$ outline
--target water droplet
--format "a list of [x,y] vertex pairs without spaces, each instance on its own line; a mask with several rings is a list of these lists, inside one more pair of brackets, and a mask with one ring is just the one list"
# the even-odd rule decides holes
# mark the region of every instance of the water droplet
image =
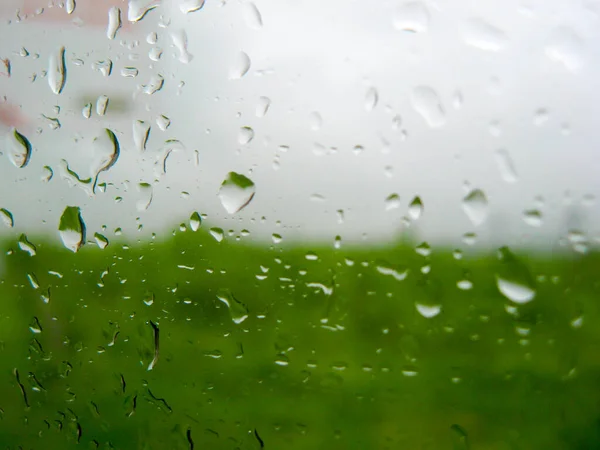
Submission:
[[202,221],[200,214],[198,212],[194,212],[190,217],[190,228],[195,232],[200,228]]
[[99,233],[95,233],[94,235],[95,241],[97,245],[100,249],[104,249],[108,246],[109,242],[109,240],[103,235]]
[[85,224],[81,216],[80,208],[75,206],[67,206],[64,211],[60,219],[58,230],[62,241],[65,247],[73,252],[77,252],[85,242],[85,233],[86,231]]
[[543,217],[541,212],[537,209],[531,209],[523,211],[523,219],[526,224],[533,227],[538,227],[542,226],[543,222]]
[[378,98],[379,98],[377,90],[373,87],[372,87],[367,90],[367,92],[365,96],[365,108],[368,112],[373,110],[376,106],[378,102]]
[[495,52],[503,50],[508,44],[508,39],[503,31],[497,28],[480,18],[475,18],[467,21],[464,31],[464,39],[467,44],[482,50]]
[[415,306],[420,315],[427,319],[435,317],[440,314],[442,309],[441,305],[436,304],[434,305],[428,305],[416,302]]
[[26,167],[31,157],[32,147],[28,139],[14,128],[12,128],[7,135],[6,142],[7,148],[6,146],[7,155],[14,166],[21,168]]
[[400,201],[400,196],[396,193],[391,193],[385,200],[385,210],[388,211],[390,210],[399,208],[401,204]]
[[415,252],[420,255],[426,257],[428,257],[431,253],[431,246],[426,242],[422,242],[422,243],[416,246],[415,248]]
[[10,77],[12,72],[12,66],[10,60],[7,58],[0,58],[0,76]]
[[99,116],[104,116],[106,113],[108,106],[109,102],[109,98],[105,95],[100,95],[102,96],[99,96],[96,102],[96,111]]
[[206,0],[180,0],[180,9],[182,13],[186,14],[200,10],[204,5],[205,1]]
[[445,112],[438,95],[432,88],[425,86],[420,86],[413,89],[411,93],[411,103],[416,112],[420,114],[430,127],[439,127],[444,125],[446,120],[445,116]]
[[149,83],[143,86],[143,92],[148,95],[152,95],[159,91],[163,88],[164,84],[164,78],[161,74],[157,74],[150,77]]
[[534,281],[526,265],[524,264],[515,257],[508,247],[503,247],[499,249],[500,267],[496,276],[497,288],[506,298],[517,304],[524,304],[533,300],[536,294],[534,285]]
[[72,14],[74,11],[76,7],[76,1],[74,0],[65,0],[65,9],[67,13],[68,14]]
[[473,284],[470,280],[462,279],[464,280],[459,280],[457,283],[457,287],[461,290],[468,290],[472,289],[473,285]]
[[36,290],[40,288],[39,282],[35,274],[33,273],[28,273],[27,275],[28,281],[29,279],[30,284],[34,290]]
[[91,117],[92,109],[92,105],[91,103],[87,103],[82,109],[82,115],[85,119],[89,119]]
[[262,17],[258,9],[254,3],[250,2],[243,3],[245,21],[248,27],[252,29],[257,30],[261,29],[263,25],[262,21]]
[[548,110],[544,108],[539,108],[541,109],[536,110],[534,114],[533,122],[535,126],[541,126],[545,124],[548,120],[549,119],[549,115]]
[[8,210],[4,208],[0,208],[0,219],[7,227],[12,228],[14,225],[14,219],[12,213]]
[[245,145],[249,143],[253,140],[254,136],[254,130],[250,127],[244,126],[246,127],[241,127],[238,136],[238,143],[241,145]]
[[171,32],[171,38],[174,45],[179,53],[179,57],[178,58],[181,63],[186,64],[190,62],[193,58],[193,55],[189,53],[188,48],[188,39],[186,31],[183,29]]
[[423,204],[419,196],[416,196],[409,205],[408,212],[409,217],[413,220],[418,220],[421,216],[423,212]]
[[169,127],[171,123],[170,119],[163,115],[161,115],[157,117],[156,122],[158,126],[161,131],[166,131]]
[[146,147],[150,134],[151,128],[150,124],[144,121],[140,120],[135,120],[133,123],[133,137],[134,143],[136,147],[139,151],[145,151]]
[[92,66],[93,69],[99,71],[102,75],[106,77],[111,75],[112,74],[113,64],[112,60],[108,59],[100,61],[98,61],[94,62]]
[[488,215],[488,201],[483,191],[479,189],[474,189],[464,197],[462,203],[463,209],[466,214],[474,226],[478,226],[485,222]]
[[246,320],[248,316],[248,311],[247,307],[233,296],[229,290],[221,289],[216,297],[228,307],[231,318],[234,323],[239,324]]
[[408,268],[404,267],[398,268],[399,267],[394,267],[390,264],[386,262],[380,261],[382,262],[378,262],[376,268],[377,272],[383,275],[391,276],[398,281],[402,281],[405,280],[408,274]]
[[230,172],[227,177],[223,182],[219,190],[219,197],[222,205],[229,214],[234,214],[238,212],[249,204],[255,195],[255,184],[248,178],[243,175],[234,172]]
[[267,97],[263,96],[259,98],[256,108],[256,112],[255,113],[257,117],[264,117],[268,111],[271,103],[271,100]]
[[115,134],[110,129],[104,129],[104,131],[97,137],[93,140],[94,154],[94,160],[91,169],[94,175],[93,192],[95,191],[100,173],[109,170],[117,161],[120,154],[120,146]]
[[114,6],[109,9],[108,14],[108,23],[106,33],[107,37],[112,40],[115,39],[116,35],[118,31],[122,26],[121,15],[121,9],[115,6]]
[[128,7],[128,20],[131,22],[137,22],[143,19],[147,13],[156,8],[161,4],[161,0],[129,0]]
[[238,79],[242,78],[249,70],[251,65],[251,61],[249,56],[243,51],[238,53],[233,62],[232,67],[229,73],[229,77],[231,80]]
[[557,28],[552,34],[545,48],[545,53],[547,57],[553,61],[563,64],[570,72],[577,72],[583,66],[584,62],[582,55],[582,51],[583,43],[581,38],[569,28]]
[[457,424],[454,424],[450,427],[453,434],[453,439],[455,443],[454,448],[456,450],[469,450],[469,445],[467,432],[464,428]]
[[138,184],[137,189],[140,194],[141,194],[141,198],[137,201],[136,206],[137,211],[141,212],[147,210],[151,203],[153,198],[153,190],[152,186],[148,183],[143,182]]
[[31,256],[35,256],[37,252],[37,250],[34,244],[30,242],[25,234],[21,234],[18,241],[18,245],[21,250],[27,253]]
[[428,9],[422,2],[418,1],[408,2],[402,4],[397,7],[394,13],[393,22],[394,27],[398,30],[416,33],[425,32],[429,29],[430,15]]
[[209,232],[214,239],[218,242],[222,242],[224,238],[224,233],[223,229],[217,227],[209,228]]
[[517,182],[518,178],[514,164],[508,152],[504,149],[500,149],[495,152],[495,157],[498,168],[502,178],[506,183],[513,183]]
[[52,52],[49,59],[48,74],[48,83],[53,93],[59,95],[63,90],[65,85],[66,79],[65,49],[66,47],[61,47],[56,51]]
[[318,112],[314,111],[309,116],[309,124],[310,128],[314,131],[318,131],[322,126],[323,121],[321,116]]

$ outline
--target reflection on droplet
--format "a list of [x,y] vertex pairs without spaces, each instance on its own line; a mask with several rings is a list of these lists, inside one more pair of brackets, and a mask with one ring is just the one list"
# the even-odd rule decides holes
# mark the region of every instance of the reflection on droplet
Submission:
[[93,140],[94,156],[94,160],[92,164],[91,170],[94,175],[94,180],[92,192],[95,192],[99,176],[101,172],[109,170],[118,160],[120,153],[120,145],[114,133],[108,129],[104,129],[104,131],[97,137]]
[[230,214],[234,214],[238,212],[249,204],[255,195],[255,185],[250,179],[243,175],[231,171],[223,182],[219,190],[219,198],[226,211]]
[[66,80],[65,48],[66,47],[61,47],[56,51],[52,52],[49,59],[48,74],[48,82],[51,89],[54,94],[61,94],[64,88]]
[[121,9],[115,6],[114,6],[109,9],[108,14],[108,23],[106,33],[108,38],[112,40],[115,39],[116,35],[118,31],[122,26],[121,15]]
[[488,215],[488,201],[483,191],[479,189],[474,189],[464,197],[462,203],[463,209],[466,214],[474,226],[481,225],[486,219]]
[[400,4],[395,10],[393,18],[393,24],[396,29],[409,32],[418,33],[428,31],[430,19],[430,14],[426,6],[420,1],[413,1]]
[[378,102],[378,98],[379,98],[377,90],[373,87],[369,88],[365,96],[365,109],[368,111],[372,111],[376,106]]
[[515,183],[518,179],[518,178],[514,164],[508,152],[504,149],[500,149],[495,152],[495,157],[498,168],[502,178],[506,183]]
[[60,219],[58,230],[62,241],[65,247],[73,252],[77,252],[85,242],[85,224],[81,216],[80,208],[75,206],[67,206],[64,211]]
[[223,289],[217,294],[217,298],[222,302],[228,307],[231,318],[234,323],[239,324],[246,320],[248,316],[248,311],[247,307],[233,296],[229,290]]
[[190,217],[190,226],[191,230],[195,232],[200,228],[202,221],[200,214],[198,212],[194,212]]
[[232,80],[241,78],[249,71],[251,64],[250,57],[243,51],[238,53],[234,60],[231,68],[229,74],[229,78]]
[[31,156],[32,147],[31,144],[27,138],[14,128],[7,134],[6,141],[6,152],[8,157],[14,166],[21,168],[27,166]]
[[257,30],[261,29],[263,25],[262,21],[262,17],[258,9],[254,3],[250,2],[243,3],[245,22],[249,28]]
[[391,193],[385,200],[385,210],[388,211],[394,209],[396,209],[400,207],[400,196],[396,193]]
[[139,21],[144,18],[147,13],[156,8],[161,4],[161,0],[129,0],[128,7],[128,20],[131,22],[135,22]]
[[464,31],[464,39],[467,44],[482,50],[496,52],[505,48],[508,43],[508,39],[503,31],[497,28],[480,18],[477,18],[467,21]]
[[244,126],[246,127],[241,127],[238,136],[238,143],[241,145],[245,145],[251,142],[254,137],[254,130],[250,127]]
[[140,199],[136,203],[136,208],[139,212],[147,210],[151,203],[153,198],[153,191],[152,186],[148,183],[143,182],[138,184],[137,189],[140,194]]
[[416,302],[415,306],[420,315],[427,319],[435,317],[440,314],[442,309],[441,305],[428,305]]
[[4,208],[0,208],[0,221],[5,225],[11,229],[14,225],[14,219],[12,213],[8,210]]
[[526,224],[533,227],[540,227],[543,223],[543,217],[541,212],[537,209],[530,209],[523,212],[523,219]]
[[95,233],[94,236],[95,241],[97,245],[100,249],[105,249],[108,245],[109,244],[109,240],[103,235],[99,233]]
[[150,124],[144,121],[140,120],[135,120],[133,123],[133,137],[134,143],[138,151],[145,151],[146,147],[150,134],[151,128]]
[[255,113],[257,117],[264,117],[268,111],[271,103],[270,98],[262,96],[264,97],[260,97],[256,107],[256,111]]
[[444,108],[438,95],[433,89],[427,86],[420,86],[413,89],[411,93],[411,103],[416,112],[420,114],[430,127],[439,127],[444,125],[446,120]]
[[517,304],[524,304],[530,302],[535,298],[536,292],[534,285],[534,280],[525,264],[520,261],[511,251],[508,247],[501,247],[499,251],[500,266],[496,275],[496,281],[498,290],[508,299]]
[[193,58],[193,56],[188,50],[188,39],[186,31],[184,29],[180,29],[171,33],[171,38],[173,43],[179,54],[178,58],[181,63],[186,64],[190,62]]
[[180,11],[185,14],[191,13],[199,10],[204,6],[205,0],[180,0]]
[[409,217],[413,220],[418,220],[421,216],[423,212],[423,204],[419,196],[416,196],[411,202],[409,205],[408,212]]

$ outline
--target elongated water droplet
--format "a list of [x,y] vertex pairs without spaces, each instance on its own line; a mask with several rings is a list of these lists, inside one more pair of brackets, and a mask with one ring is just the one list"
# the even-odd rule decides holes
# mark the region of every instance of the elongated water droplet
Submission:
[[429,29],[430,14],[426,6],[421,1],[414,1],[403,3],[397,7],[394,13],[393,22],[394,27],[399,30],[416,33],[425,32]]
[[401,204],[400,201],[400,196],[396,193],[391,193],[385,200],[385,210],[388,211],[390,210],[399,208]]
[[82,109],[82,115],[85,119],[89,119],[91,117],[92,109],[92,105],[91,103],[87,103]]
[[104,116],[106,113],[109,103],[109,99],[106,95],[102,95],[98,97],[96,104],[96,111],[99,116]]
[[25,234],[21,234],[19,238],[18,245],[21,250],[27,253],[31,256],[35,256],[37,252],[37,250],[34,244],[30,242]]
[[199,10],[204,6],[205,0],[180,0],[179,7],[180,5],[180,11],[185,14],[191,13]]
[[197,212],[195,212],[191,215],[190,220],[190,228],[195,232],[200,228],[202,221],[200,214]]
[[181,63],[186,64],[193,60],[193,56],[188,50],[188,39],[186,31],[183,29],[171,32],[171,37],[173,44],[177,50],[179,54],[178,58]]
[[141,198],[137,201],[136,206],[137,210],[141,212],[147,210],[151,203],[153,198],[153,189],[151,184],[143,182],[145,183],[139,183],[137,188],[139,193],[141,194]]
[[485,51],[491,51],[496,52],[504,49],[508,43],[508,39],[503,31],[493,26],[482,19],[478,18],[468,20],[464,30],[464,39],[467,44]]
[[254,137],[254,130],[250,127],[241,127],[238,136],[238,143],[241,145],[245,145],[251,142]]
[[112,40],[115,39],[116,35],[118,31],[122,26],[121,15],[121,9],[115,6],[114,6],[109,9],[108,14],[108,22],[107,29],[106,33],[108,38]]
[[264,117],[268,111],[269,107],[270,107],[271,101],[268,97],[260,97],[256,107],[256,116],[259,117]]
[[13,216],[11,212],[4,208],[0,208],[0,219],[7,227],[12,228],[14,225],[14,220]]
[[53,93],[59,95],[63,90],[65,85],[66,79],[65,47],[60,47],[59,49],[51,54],[49,59],[48,74],[48,83]]
[[488,203],[487,198],[482,190],[478,189],[474,189],[464,197],[462,203],[463,209],[466,214],[474,226],[478,226],[485,222],[488,215]]
[[524,304],[534,300],[536,293],[534,280],[525,264],[523,263],[512,253],[508,247],[503,247],[499,249],[500,266],[496,276],[497,288],[506,298],[517,304]]
[[68,14],[72,14],[74,11],[76,7],[76,1],[74,0],[66,0],[65,3],[65,9],[67,13]]
[[543,222],[543,217],[541,212],[537,209],[530,209],[523,212],[523,219],[526,224],[533,227],[540,227]]
[[134,143],[136,147],[139,151],[145,151],[146,147],[150,134],[151,128],[150,124],[144,121],[140,120],[135,120],[133,123],[133,137]]
[[411,103],[416,112],[420,114],[430,127],[439,127],[444,125],[446,120],[445,115],[445,111],[438,95],[433,89],[427,86],[420,86],[413,89],[411,93]]
[[408,212],[409,217],[414,220],[418,220],[421,216],[423,211],[423,204],[420,198],[421,197],[416,196],[409,205]]
[[508,183],[515,183],[518,179],[518,178],[514,164],[507,151],[503,149],[495,151],[495,157],[499,171],[503,180]]
[[231,68],[229,74],[229,79],[233,80],[242,78],[249,70],[251,65],[251,61],[249,56],[243,51],[237,54],[234,60]]
[[247,307],[233,296],[229,290],[221,289],[216,297],[228,307],[231,318],[234,323],[239,324],[246,320],[248,316],[248,311]]
[[54,173],[51,167],[49,166],[44,166],[42,169],[42,174],[40,178],[42,182],[49,182],[53,177]]
[[6,139],[7,155],[14,166],[21,168],[26,167],[31,157],[32,147],[28,139],[14,128],[8,132]]
[[377,90],[373,87],[369,88],[365,96],[365,108],[368,112],[373,110],[376,106],[378,102],[378,98],[379,98]]
[[243,6],[244,10],[244,15],[245,21],[248,27],[252,29],[257,30],[261,29],[263,25],[262,17],[258,9],[254,3],[250,2],[246,2]]
[[128,20],[131,22],[136,22],[142,20],[146,14],[157,7],[161,4],[161,0],[129,0],[128,7]]
[[105,249],[108,245],[109,244],[109,240],[103,235],[99,233],[95,233],[94,236],[95,241],[97,245],[100,249]]
[[420,315],[427,319],[435,317],[440,314],[442,309],[441,305],[436,304],[430,305],[423,304],[416,302],[415,306]]
[[92,164],[91,170],[94,175],[94,181],[92,190],[95,194],[95,189],[101,172],[109,170],[118,160],[120,153],[120,146],[115,134],[110,129],[104,129],[104,131],[97,137],[93,140],[94,154],[94,160]]
[[75,206],[67,206],[64,211],[60,219],[59,227],[58,228],[61,239],[65,247],[73,252],[77,252],[85,242],[85,224],[81,216],[80,208]]
[[243,175],[231,171],[223,182],[221,186],[218,194],[221,202],[226,211],[230,214],[234,214],[238,212],[249,204],[255,195],[255,185],[250,179]]

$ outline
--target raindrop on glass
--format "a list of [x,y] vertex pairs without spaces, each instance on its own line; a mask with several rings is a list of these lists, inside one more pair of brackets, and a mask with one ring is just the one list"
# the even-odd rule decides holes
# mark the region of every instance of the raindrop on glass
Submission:
[[94,175],[93,192],[95,191],[100,173],[109,170],[117,161],[120,154],[120,145],[114,133],[108,129],[104,129],[102,133],[93,140],[94,158],[91,169]]
[[143,19],[147,13],[161,5],[161,0],[129,0],[128,7],[128,20],[131,22],[137,22]]
[[517,258],[508,247],[503,247],[499,249],[500,266],[496,276],[496,281],[497,287],[501,294],[511,301],[518,304],[524,304],[530,302],[535,298],[536,292],[534,285],[534,281],[526,265]]
[[189,221],[191,230],[195,232],[200,228],[202,221],[200,214],[198,212],[194,212],[190,217]]
[[508,39],[503,31],[495,27],[482,19],[476,18],[475,19],[471,19],[466,23],[463,34],[465,42],[469,45],[485,51],[490,51],[495,52],[503,50],[508,44]]
[[135,120],[133,123],[133,137],[134,143],[138,151],[145,151],[146,147],[150,134],[151,128],[150,124],[144,121],[140,120]]
[[367,92],[365,96],[365,108],[368,112],[373,110],[377,105],[379,97],[378,94],[377,90],[373,87],[372,87],[367,90]]
[[85,224],[81,216],[80,208],[73,206],[67,206],[61,216],[58,229],[60,237],[65,247],[73,252],[77,252],[85,242]]
[[232,64],[231,68],[229,72],[229,78],[233,80],[242,78],[249,70],[251,65],[251,61],[249,56],[244,52],[239,52],[236,56]]
[[257,30],[261,29],[263,25],[262,18],[261,14],[256,6],[253,2],[247,2],[243,4],[244,12],[244,18],[246,23],[248,27],[252,29]]
[[440,127],[444,125],[446,120],[445,112],[438,94],[432,88],[425,86],[420,86],[413,89],[410,96],[412,105],[415,110],[426,122],[431,127]]
[[26,137],[13,128],[7,135],[6,140],[6,152],[8,157],[14,166],[21,168],[27,166],[31,156],[32,148],[31,144]]
[[233,214],[238,212],[249,204],[255,195],[255,185],[250,179],[243,175],[231,171],[221,185],[218,195],[222,205],[229,214]]
[[474,226],[478,226],[485,222],[488,215],[488,201],[486,196],[482,190],[478,189],[474,189],[465,196],[462,201],[462,206],[464,211]]
[[107,37],[112,40],[115,39],[116,35],[118,31],[122,26],[121,15],[121,9],[115,6],[114,6],[109,9],[108,14],[108,23],[106,33]]
[[233,296],[230,291],[223,289],[217,294],[217,298],[227,306],[232,320],[234,323],[239,324],[246,320],[248,317],[248,311],[247,307]]
[[513,162],[508,152],[504,149],[500,149],[495,152],[495,158],[497,165],[498,169],[503,180],[507,183],[514,183],[518,181],[517,173]]
[[426,32],[429,28],[430,14],[426,6],[420,1],[411,1],[400,4],[396,9],[393,16],[393,25],[398,30],[416,33]]
[[250,127],[241,127],[238,136],[238,143],[241,145],[245,145],[249,143],[253,140],[254,136],[254,130]]
[[385,210],[387,211],[399,208],[401,204],[400,201],[400,196],[395,193],[391,193],[385,200]]
[[4,208],[0,208],[0,221],[6,226],[10,228],[14,227],[14,220],[13,216],[11,212]]
[[177,50],[179,54],[178,58],[181,63],[186,64],[190,62],[193,58],[193,56],[188,50],[188,39],[186,31],[183,29],[171,32],[171,37],[173,44]]
[[66,80],[65,48],[66,47],[60,47],[59,49],[51,53],[49,60],[48,73],[48,82],[51,89],[54,94],[61,94],[64,88]]
[[179,0],[180,11],[185,14],[191,13],[199,10],[204,6],[205,0]]
[[423,212],[424,207],[422,202],[419,196],[416,196],[411,202],[409,205],[408,212],[409,217],[413,220],[418,220],[421,216]]
[[260,97],[257,104],[255,113],[257,117],[264,117],[268,111],[271,103],[271,100],[267,97],[262,96],[264,97]]

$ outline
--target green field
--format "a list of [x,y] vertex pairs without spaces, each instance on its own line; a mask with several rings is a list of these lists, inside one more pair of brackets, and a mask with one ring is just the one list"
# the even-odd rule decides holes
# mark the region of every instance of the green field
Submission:
[[[230,449],[339,449],[600,449],[600,357],[599,254],[560,254],[505,250],[501,261],[494,252],[453,256],[452,249],[418,247],[406,242],[379,248],[349,248],[253,245],[250,237],[227,236],[220,244],[203,228],[176,232],[169,239],[126,245],[115,237],[104,251],[90,243],[75,254],[47,239],[28,236],[36,248],[34,257],[19,247],[17,234],[0,243],[5,255],[0,271],[0,441],[1,448]],[[510,302],[498,291],[496,275],[509,272],[528,281],[536,294],[533,301],[521,305]],[[457,281],[470,280],[472,289],[458,289]]]

